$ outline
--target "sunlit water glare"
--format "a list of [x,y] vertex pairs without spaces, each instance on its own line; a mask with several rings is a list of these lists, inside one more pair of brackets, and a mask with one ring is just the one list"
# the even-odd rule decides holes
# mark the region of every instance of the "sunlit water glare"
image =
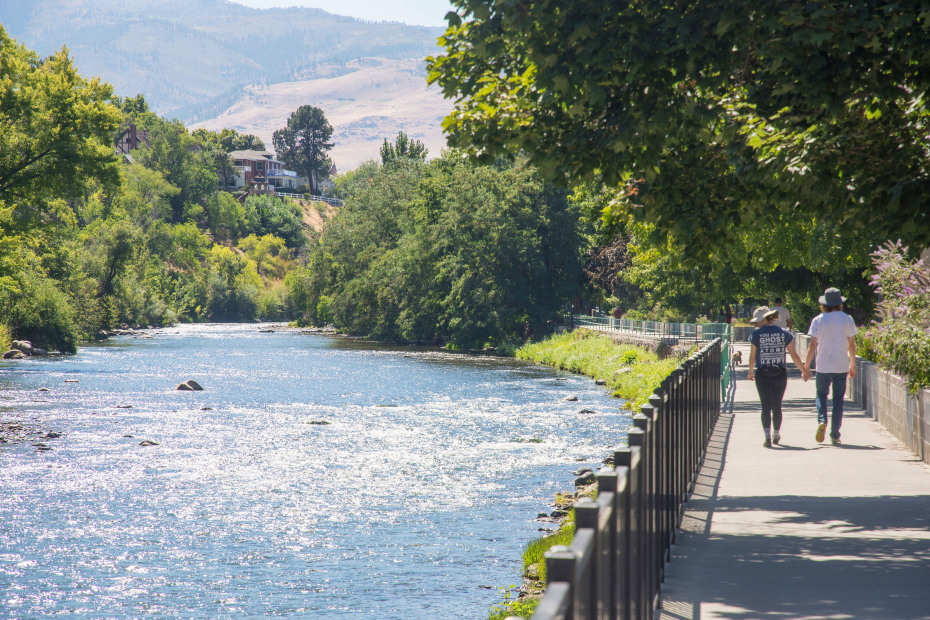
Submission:
[[[246,324],[171,327],[146,337],[121,337],[73,356],[0,363],[0,422],[17,422],[35,433],[60,432],[62,437],[0,444],[0,617],[168,617],[201,618],[274,616],[369,619],[486,618],[489,607],[501,599],[498,587],[518,583],[522,545],[540,535],[536,514],[547,509],[555,493],[573,488],[573,469],[596,464],[625,438],[631,418],[591,380],[514,360],[387,347],[281,329],[265,334]],[[204,392],[177,391],[174,387],[191,378],[203,384]],[[560,400],[573,393],[579,402]],[[39,452],[36,442],[53,449]]]

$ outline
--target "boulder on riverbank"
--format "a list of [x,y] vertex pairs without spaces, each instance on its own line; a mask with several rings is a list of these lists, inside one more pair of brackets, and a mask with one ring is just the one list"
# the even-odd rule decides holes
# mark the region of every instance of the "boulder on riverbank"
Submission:
[[3,354],[3,359],[24,359],[31,356],[43,357],[48,355],[47,350],[40,347],[34,347],[31,341],[23,340],[14,340],[11,344],[11,349]]

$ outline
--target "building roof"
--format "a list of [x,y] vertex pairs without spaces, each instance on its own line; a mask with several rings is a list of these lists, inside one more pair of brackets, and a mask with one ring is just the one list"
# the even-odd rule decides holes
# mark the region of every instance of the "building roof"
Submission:
[[234,159],[259,161],[260,160],[272,161],[284,164],[276,159],[274,152],[253,150],[237,150],[229,153],[229,156]]

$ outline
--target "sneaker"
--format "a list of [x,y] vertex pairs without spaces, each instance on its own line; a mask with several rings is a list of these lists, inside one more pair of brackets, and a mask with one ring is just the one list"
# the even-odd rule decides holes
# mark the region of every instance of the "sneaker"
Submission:
[[780,440],[780,435],[778,431],[775,431],[772,437],[772,443],[777,444],[779,444]]
[[825,435],[826,423],[820,423],[817,430],[815,437],[816,441],[820,443],[824,441]]
[[770,438],[766,437],[763,444],[764,447],[768,448],[772,447],[772,440],[771,442]]
[[842,445],[841,439],[837,437],[835,438],[831,438],[831,441],[833,445]]

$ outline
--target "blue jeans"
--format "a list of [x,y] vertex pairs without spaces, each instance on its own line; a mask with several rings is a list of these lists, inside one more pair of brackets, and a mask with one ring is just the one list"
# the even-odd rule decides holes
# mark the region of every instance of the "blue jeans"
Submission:
[[816,404],[818,423],[827,423],[827,396],[832,386],[832,397],[831,438],[838,439],[840,435],[840,429],[842,422],[847,379],[847,373],[827,373],[817,371],[816,376]]

